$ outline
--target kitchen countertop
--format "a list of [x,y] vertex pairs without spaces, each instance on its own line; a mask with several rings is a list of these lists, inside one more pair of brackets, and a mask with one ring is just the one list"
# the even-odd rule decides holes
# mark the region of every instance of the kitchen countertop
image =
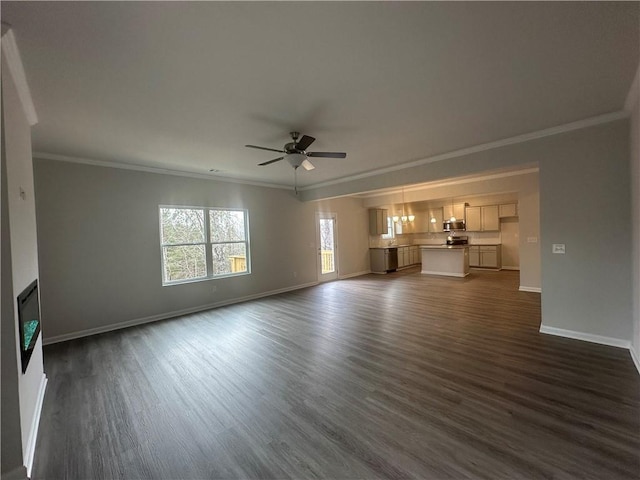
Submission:
[[420,245],[420,248],[425,249],[462,249],[467,248],[470,246],[468,245]]

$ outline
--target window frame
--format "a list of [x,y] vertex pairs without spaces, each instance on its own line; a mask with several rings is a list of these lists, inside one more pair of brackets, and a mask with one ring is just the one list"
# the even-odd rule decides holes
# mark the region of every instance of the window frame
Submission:
[[[161,277],[163,286],[170,286],[204,281],[221,278],[233,277],[251,274],[250,237],[249,239],[249,214],[248,209],[225,207],[214,207],[171,205],[159,205],[158,209],[159,227],[159,235],[161,259]],[[203,212],[204,218],[204,242],[167,243],[163,243],[163,233],[162,210],[164,209],[199,210]],[[164,250],[166,247],[185,246],[193,246],[195,245],[204,245],[205,251],[205,275],[200,277],[168,281],[165,278],[165,259]],[[238,241],[229,241],[215,242],[211,241],[210,211],[231,211],[243,213],[244,227],[244,240]],[[246,255],[246,271],[218,274],[213,274],[213,254],[212,249],[215,245],[236,244],[244,243]]]
[[387,240],[394,239],[396,234],[395,229],[395,227],[392,216],[387,216],[387,233],[381,235],[381,238]]

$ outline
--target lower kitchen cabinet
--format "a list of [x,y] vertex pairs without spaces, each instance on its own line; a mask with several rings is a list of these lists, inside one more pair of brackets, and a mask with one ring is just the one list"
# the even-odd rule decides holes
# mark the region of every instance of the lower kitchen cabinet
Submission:
[[384,248],[370,248],[370,265],[372,273],[385,273],[399,269],[409,267],[421,263],[421,254],[419,246],[402,246],[398,247],[392,246]]
[[398,268],[402,268],[412,266],[420,263],[420,250],[418,246],[406,246],[398,247]]
[[477,267],[499,269],[501,268],[501,245],[473,245],[469,247],[469,267]]
[[370,248],[370,268],[373,273],[385,273],[396,270],[398,267],[398,249],[394,247],[389,248]]

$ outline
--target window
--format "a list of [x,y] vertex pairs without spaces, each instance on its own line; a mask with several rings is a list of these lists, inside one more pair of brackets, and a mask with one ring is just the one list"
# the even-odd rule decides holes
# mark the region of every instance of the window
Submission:
[[217,277],[250,273],[248,230],[247,225],[247,210],[234,209],[193,208],[177,207],[160,207],[160,235],[162,251],[163,284],[170,284],[201,280]]
[[392,239],[395,237],[394,228],[392,217],[387,217],[387,233],[380,236],[384,239]]

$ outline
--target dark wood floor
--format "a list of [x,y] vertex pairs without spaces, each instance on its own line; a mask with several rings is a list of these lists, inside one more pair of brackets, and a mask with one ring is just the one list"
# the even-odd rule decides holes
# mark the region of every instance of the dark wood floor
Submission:
[[476,272],[465,279],[422,276],[414,269],[385,276],[369,275],[179,318],[45,347],[45,366],[49,380],[39,432],[33,475],[37,479],[67,479],[344,478],[490,478],[591,478],[595,479],[638,478],[640,470],[640,378],[626,350],[539,334],[540,295],[518,291],[518,272]]

